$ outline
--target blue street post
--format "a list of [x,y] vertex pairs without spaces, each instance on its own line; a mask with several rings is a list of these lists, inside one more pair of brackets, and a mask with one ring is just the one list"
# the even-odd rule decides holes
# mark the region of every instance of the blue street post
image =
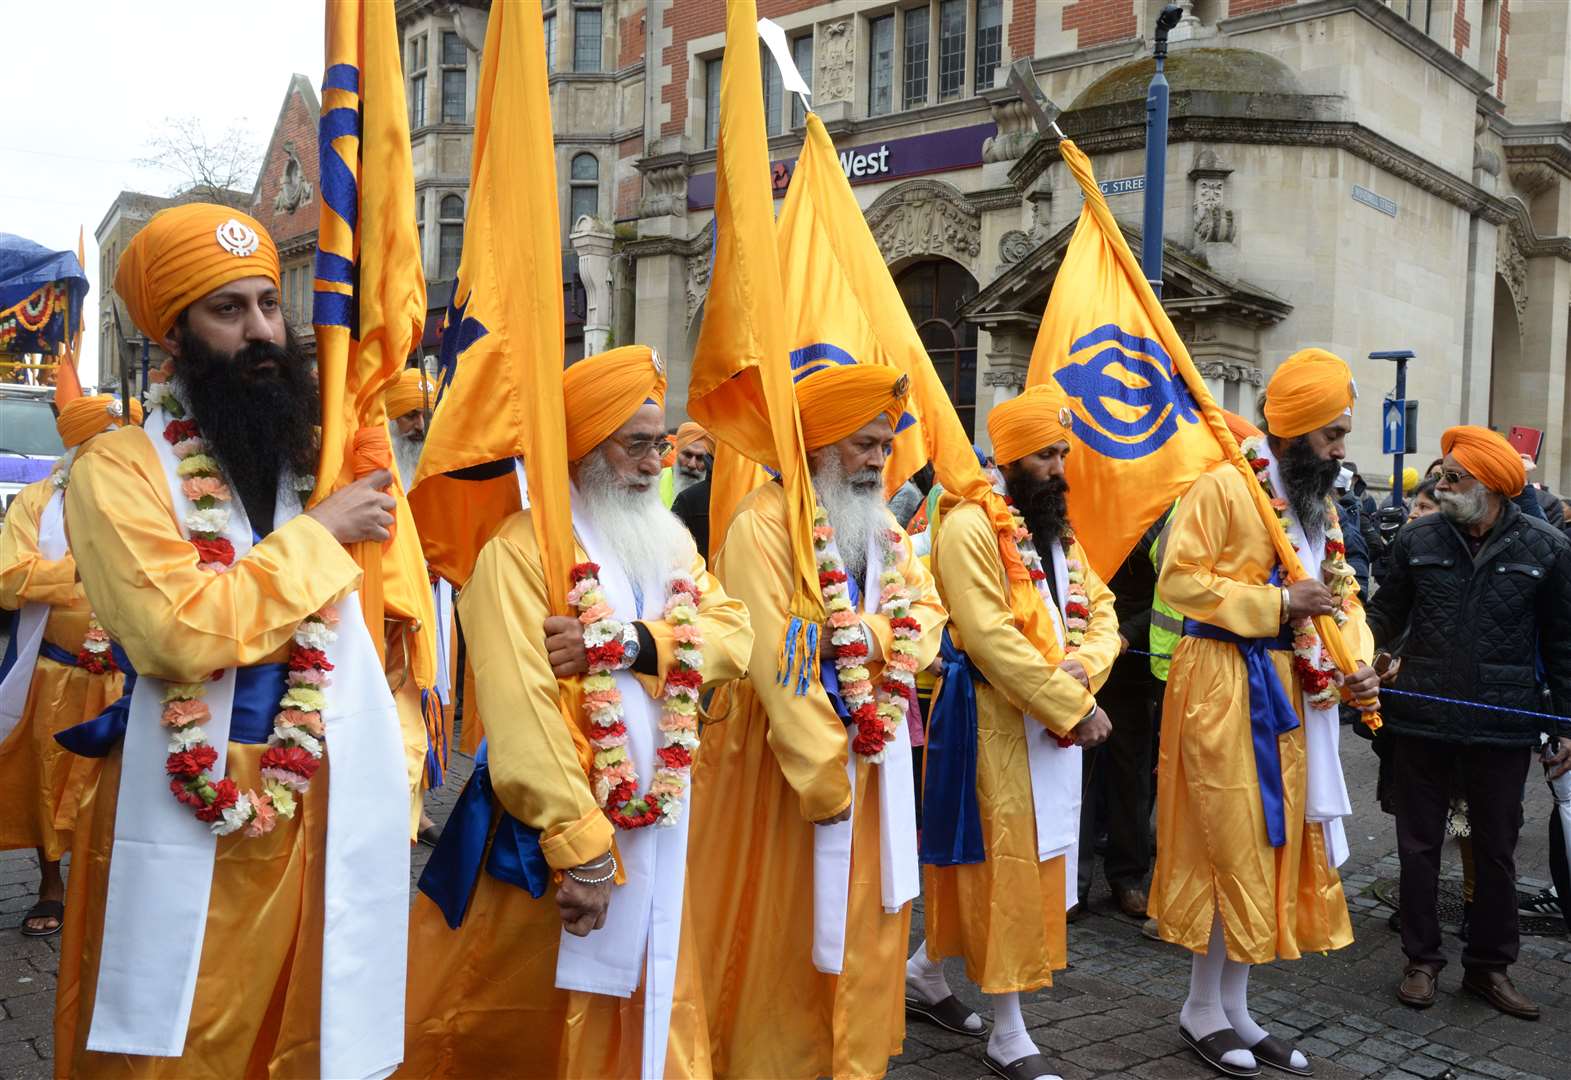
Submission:
[[[1393,456],[1393,505],[1399,509],[1405,509],[1405,494],[1403,482],[1404,457],[1408,444],[1416,438],[1416,432],[1409,432],[1410,414],[1406,401],[1406,364],[1416,355],[1410,350],[1373,351],[1369,355],[1369,359],[1395,361],[1397,369],[1394,399],[1381,409],[1382,440],[1384,449]],[[1393,403],[1401,422],[1392,430],[1388,428],[1387,409]]]
[[1155,69],[1146,100],[1147,126],[1142,248],[1142,268],[1157,298],[1162,297],[1162,249],[1166,154],[1168,143],[1169,86],[1164,73],[1169,31],[1181,20],[1182,10],[1174,4],[1163,8],[1156,21],[1154,36],[1154,53]]

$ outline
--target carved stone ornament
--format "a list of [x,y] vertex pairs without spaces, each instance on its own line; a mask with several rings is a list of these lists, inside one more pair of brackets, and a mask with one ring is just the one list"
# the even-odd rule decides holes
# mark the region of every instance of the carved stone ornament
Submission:
[[1225,382],[1234,382],[1259,387],[1264,385],[1263,371],[1250,364],[1217,360],[1203,360],[1196,363],[1197,372],[1205,379],[1219,379]]
[[639,205],[639,217],[646,218],[665,216],[685,216],[687,209],[687,167],[685,163],[676,162],[649,169],[644,173],[643,192]]
[[996,389],[1002,387],[1016,394],[1024,391],[1028,372],[1026,367],[1011,365],[1009,366],[990,366],[982,372],[982,381],[985,386]]
[[713,220],[701,235],[698,251],[685,259],[685,286],[686,306],[685,325],[691,327],[699,306],[707,296],[712,260],[712,250],[715,238],[715,226]]
[[959,193],[947,184],[930,180],[914,180],[879,197],[868,210],[866,217],[886,261],[891,263],[913,255],[940,255],[963,264],[975,274],[980,250],[980,215],[970,208]]
[[1000,162],[1018,160],[1038,137],[1031,114],[1025,103],[1017,97],[992,103],[991,111],[998,131],[984,142],[982,156],[984,162]]
[[286,158],[282,171],[280,189],[274,203],[274,212],[292,214],[302,207],[311,203],[313,195],[313,185],[307,180],[293,141],[287,141],[283,147]]
[[1224,206],[1224,180],[1207,178],[1196,180],[1193,231],[1196,244],[1213,243],[1232,243],[1235,237],[1234,218],[1233,212]]
[[1037,246],[1030,234],[1021,230],[1007,230],[1000,239],[999,250],[1000,269],[1011,266],[1023,259]]
[[1514,305],[1519,321],[1524,318],[1528,301],[1526,287],[1527,271],[1526,260],[1522,253],[1515,223],[1505,228],[1497,230],[1497,271],[1506,284]]
[[836,22],[826,23],[820,29],[817,67],[813,82],[815,103],[844,100],[848,101],[852,98],[854,77],[854,24],[852,19],[842,19]]

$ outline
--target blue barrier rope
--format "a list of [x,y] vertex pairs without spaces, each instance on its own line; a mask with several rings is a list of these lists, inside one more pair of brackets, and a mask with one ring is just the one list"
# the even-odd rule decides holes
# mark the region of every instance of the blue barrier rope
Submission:
[[[1413,691],[1399,690],[1383,686],[1378,692],[1382,695],[1391,695],[1512,715],[1550,721],[1558,725],[1571,725],[1571,718],[1552,714],[1465,700]],[[1158,654],[1131,648],[1126,653],[1157,659],[1172,660],[1171,654]]]

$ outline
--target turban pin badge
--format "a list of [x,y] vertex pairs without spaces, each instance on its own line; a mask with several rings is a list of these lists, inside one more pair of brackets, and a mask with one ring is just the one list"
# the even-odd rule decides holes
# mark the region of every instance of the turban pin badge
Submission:
[[105,407],[105,411],[109,416],[118,420],[122,418],[124,414],[124,409],[119,399],[112,399]]
[[664,362],[655,349],[651,347],[650,351],[652,363],[657,375],[664,376],[665,372],[665,366]]
[[892,396],[896,398],[904,398],[908,393],[910,382],[908,375],[902,374],[897,379],[893,385],[892,390]]
[[254,253],[260,244],[257,233],[249,226],[234,218],[230,218],[217,228],[215,235],[219,246],[229,253],[239,257],[246,257]]

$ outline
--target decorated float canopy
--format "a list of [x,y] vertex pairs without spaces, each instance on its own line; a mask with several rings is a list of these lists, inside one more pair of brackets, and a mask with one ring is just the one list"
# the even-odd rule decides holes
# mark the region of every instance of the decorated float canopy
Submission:
[[15,234],[0,233],[0,355],[41,354],[54,358],[70,341],[73,331],[80,328],[84,301],[89,288],[87,277],[74,251],[52,251]]

